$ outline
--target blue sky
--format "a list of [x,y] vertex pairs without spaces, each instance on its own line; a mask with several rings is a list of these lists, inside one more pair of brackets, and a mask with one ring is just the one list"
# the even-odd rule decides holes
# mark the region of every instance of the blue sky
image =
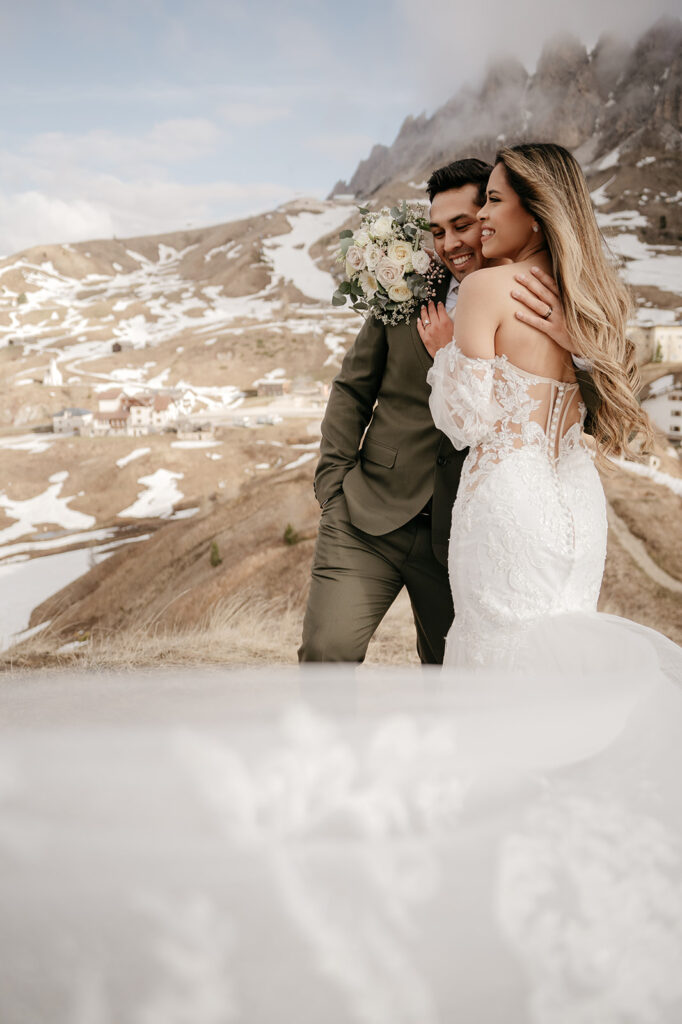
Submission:
[[514,5],[497,0],[378,0],[331,2],[256,0],[117,0],[116,4],[88,0],[0,0],[0,252],[8,253],[32,244],[150,233],[224,221],[270,208],[297,194],[325,195],[340,177],[347,178],[375,142],[391,143],[406,115],[436,108],[464,83],[473,84],[496,53],[511,52],[531,67],[545,38],[560,29],[572,30],[589,43],[615,24],[625,33],[640,31],[659,13],[675,11],[677,0],[654,0],[646,5],[628,0],[574,0],[567,12],[558,0],[521,0]]

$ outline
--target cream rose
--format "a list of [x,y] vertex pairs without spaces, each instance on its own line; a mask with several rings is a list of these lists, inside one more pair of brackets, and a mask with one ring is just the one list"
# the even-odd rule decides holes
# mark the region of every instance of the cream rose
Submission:
[[392,222],[390,216],[380,216],[371,227],[371,233],[375,238],[382,239],[387,239],[392,234]]
[[391,300],[397,302],[404,302],[412,297],[412,293],[404,280],[388,289],[388,295]]
[[370,242],[370,237],[366,230],[362,229],[354,235],[353,240],[353,245],[363,248]]
[[403,266],[411,263],[412,250],[411,246],[408,242],[399,240],[392,243],[388,248],[387,255],[396,262]]
[[354,245],[349,247],[346,253],[346,267],[349,272],[356,273],[365,267],[365,257],[362,249]]
[[381,247],[371,242],[364,248],[365,262],[369,271],[374,271],[383,254]]
[[359,276],[359,281],[364,293],[365,297],[370,299],[373,298],[378,288],[378,283],[376,277],[368,271],[363,271]]
[[387,290],[396,285],[403,280],[403,268],[397,263],[386,256],[379,260],[376,266],[375,271],[377,279]]
[[419,274],[425,274],[429,269],[431,261],[427,253],[423,250],[418,250],[412,253],[412,263],[414,271]]

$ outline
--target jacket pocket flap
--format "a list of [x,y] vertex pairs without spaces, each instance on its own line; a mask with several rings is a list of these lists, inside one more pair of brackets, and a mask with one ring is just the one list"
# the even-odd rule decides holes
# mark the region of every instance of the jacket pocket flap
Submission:
[[366,439],[361,450],[361,454],[362,458],[386,468],[392,468],[395,463],[397,455],[397,450],[379,441],[371,439]]

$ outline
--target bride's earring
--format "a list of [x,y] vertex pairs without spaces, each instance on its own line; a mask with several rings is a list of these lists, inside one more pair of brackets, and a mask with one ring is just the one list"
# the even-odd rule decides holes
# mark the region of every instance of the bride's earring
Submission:
[[535,232],[538,232],[539,230],[539,226],[538,224],[534,222],[532,226],[532,230]]

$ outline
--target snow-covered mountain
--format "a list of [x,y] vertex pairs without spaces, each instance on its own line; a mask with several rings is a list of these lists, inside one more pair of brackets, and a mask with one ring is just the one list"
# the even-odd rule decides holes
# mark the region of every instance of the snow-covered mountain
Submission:
[[[592,53],[566,39],[548,48],[534,76],[504,61],[491,71],[481,91],[461,93],[429,118],[408,119],[392,148],[378,148],[327,201],[300,199],[256,218],[154,237],[40,246],[0,260],[0,583],[14,599],[0,604],[0,649],[30,624],[56,658],[61,643],[74,644],[92,630],[136,628],[148,616],[173,628],[207,613],[224,596],[238,595],[247,587],[300,601],[305,592],[317,513],[310,488],[325,391],[361,323],[358,314],[331,305],[339,230],[359,221],[350,191],[376,205],[424,195],[423,181],[434,166],[462,155],[492,156],[499,142],[550,135],[574,149],[586,168],[599,220],[636,294],[639,320],[666,323],[682,316],[680,65],[682,27],[675,22],[657,26],[630,49],[604,39]],[[679,522],[680,461],[662,449],[659,477],[637,478],[621,466],[607,487],[616,514],[674,579],[667,591],[631,565],[628,552],[611,544],[604,594],[611,609],[658,625],[676,621],[674,580],[682,580],[682,550],[672,525]],[[52,414],[64,408],[96,410],[99,394],[115,387],[135,392],[171,392],[183,418],[196,424],[210,418],[216,433],[211,440],[184,440],[171,433],[145,437],[74,437],[49,433]],[[262,400],[255,395],[260,383],[291,382],[291,393]],[[290,549],[281,539],[288,526],[305,541]],[[212,564],[212,543],[219,544],[220,562]]]
[[635,286],[640,304],[651,304],[640,313],[643,320],[668,319],[679,306],[682,278],[682,22],[677,18],[660,20],[633,45],[604,36],[590,52],[579,40],[567,36],[555,39],[546,45],[533,75],[515,60],[500,61],[490,68],[480,88],[464,87],[431,115],[407,116],[392,146],[376,145],[348,182],[338,181],[331,195],[351,194],[366,202],[388,191],[399,192],[424,182],[433,168],[469,155],[491,160],[499,147],[526,141],[556,141],[573,151],[587,174],[602,228],[625,263],[625,277]]

